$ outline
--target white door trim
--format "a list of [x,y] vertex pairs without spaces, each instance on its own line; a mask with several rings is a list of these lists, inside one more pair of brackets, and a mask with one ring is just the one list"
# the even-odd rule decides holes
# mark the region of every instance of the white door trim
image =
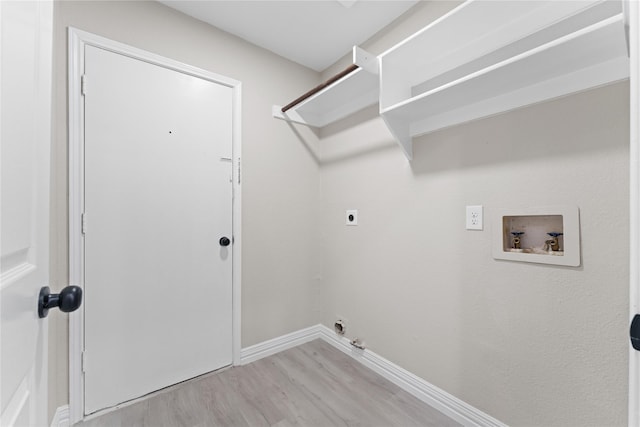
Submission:
[[[640,313],[640,120],[638,116],[640,112],[640,6],[638,1],[625,1],[627,22],[629,30],[630,76],[630,229],[630,290],[629,297],[630,302],[629,325],[635,314]],[[629,383],[628,426],[640,427],[640,353],[629,344]]]
[[[82,234],[82,215],[84,203],[84,104],[82,96],[82,79],[85,58],[84,54],[86,46],[93,46],[230,87],[233,92],[233,139],[232,144],[233,162],[233,238],[232,293],[233,297],[232,315],[233,365],[239,364],[241,351],[241,242],[241,89],[241,82],[124,44],[93,34],[69,27],[68,36],[68,92],[69,114],[68,120],[69,138],[69,282],[84,287],[84,244]],[[84,309],[82,308],[71,315],[69,319],[69,378],[70,398],[69,407],[71,424],[81,421],[84,416],[84,385],[82,379],[82,352],[84,348]],[[90,91],[90,82],[86,82],[85,90]]]

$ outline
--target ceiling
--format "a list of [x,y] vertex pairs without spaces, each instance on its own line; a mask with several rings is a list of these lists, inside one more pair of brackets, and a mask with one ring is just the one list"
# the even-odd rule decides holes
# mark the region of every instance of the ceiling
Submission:
[[351,51],[352,46],[360,44],[365,41],[417,3],[420,0],[306,0],[275,1],[269,0],[213,0],[209,1],[197,0],[159,0],[164,4],[298,63],[317,71],[322,71]]

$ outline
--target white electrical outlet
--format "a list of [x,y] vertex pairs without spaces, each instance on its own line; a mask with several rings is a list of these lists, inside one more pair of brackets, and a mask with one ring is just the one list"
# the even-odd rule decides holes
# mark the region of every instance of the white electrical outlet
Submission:
[[477,205],[475,206],[466,206],[466,230],[483,230],[483,205]]
[[357,226],[358,224],[358,212],[359,211],[351,209],[353,210],[346,210],[345,220],[346,225],[351,226]]

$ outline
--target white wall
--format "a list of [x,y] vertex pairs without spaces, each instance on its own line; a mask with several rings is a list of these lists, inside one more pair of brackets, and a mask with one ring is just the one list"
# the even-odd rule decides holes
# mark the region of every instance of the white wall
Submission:
[[[331,326],[338,315],[347,319],[347,336],[360,338],[374,351],[511,426],[626,426],[627,412],[629,157],[628,83],[624,82],[415,138],[413,162],[406,161],[373,107],[322,130],[321,146],[323,261],[323,324]],[[559,205],[579,206],[581,214],[582,266],[573,268],[493,260],[491,215],[498,208]],[[362,47],[378,54],[456,4],[424,2]],[[482,204],[485,208],[485,231],[465,231],[465,205]],[[359,227],[344,226],[344,209],[359,209]],[[344,66],[343,60],[323,76]]]
[[[155,2],[92,1],[88,2],[57,1],[55,5],[54,100],[54,137],[52,156],[52,273],[54,289],[60,289],[68,283],[67,202],[67,146],[66,27],[71,26],[122,42],[239,80],[243,83],[242,135],[243,157],[243,219],[242,345],[247,346],[318,323],[320,318],[318,293],[319,263],[318,241],[319,165],[306,144],[316,144],[317,138],[309,129],[301,128],[296,132],[271,117],[271,104],[287,102],[319,83],[319,74],[307,69]],[[66,315],[52,312],[50,348],[50,413],[68,401],[68,328]]]
[[[71,25],[243,81],[243,236],[243,347],[319,322],[331,326],[337,314],[347,319],[347,335],[361,337],[372,350],[510,425],[620,426],[626,424],[628,264],[628,84],[617,84],[435,133],[415,140],[413,163],[407,162],[372,107],[321,131],[322,141],[309,129],[272,119],[269,113],[272,103],[285,103],[319,82],[317,74],[153,2],[56,2],[56,25],[52,222],[54,289],[67,283],[66,114],[66,26]],[[488,219],[495,208],[569,204],[581,207],[582,267],[568,268],[492,260],[490,223],[482,232],[464,231],[464,205],[483,204]],[[376,55],[455,6],[455,2],[423,2],[363,46]],[[51,327],[51,409],[67,402],[67,319],[54,312]],[[359,227],[344,227],[344,209],[360,209]],[[325,72],[324,77],[345,65],[346,58]]]

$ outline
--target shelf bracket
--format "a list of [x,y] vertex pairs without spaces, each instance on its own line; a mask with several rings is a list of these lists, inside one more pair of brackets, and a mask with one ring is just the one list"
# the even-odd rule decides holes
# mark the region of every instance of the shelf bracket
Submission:
[[403,152],[409,161],[411,161],[413,157],[413,151],[412,136],[411,136],[409,123],[404,119],[397,117],[393,117],[388,114],[382,113],[381,115],[388,129],[398,143]]
[[295,109],[291,109],[286,112],[282,112],[282,106],[276,105],[272,105],[272,117],[283,120],[289,122],[299,123],[304,125],[311,126]]

